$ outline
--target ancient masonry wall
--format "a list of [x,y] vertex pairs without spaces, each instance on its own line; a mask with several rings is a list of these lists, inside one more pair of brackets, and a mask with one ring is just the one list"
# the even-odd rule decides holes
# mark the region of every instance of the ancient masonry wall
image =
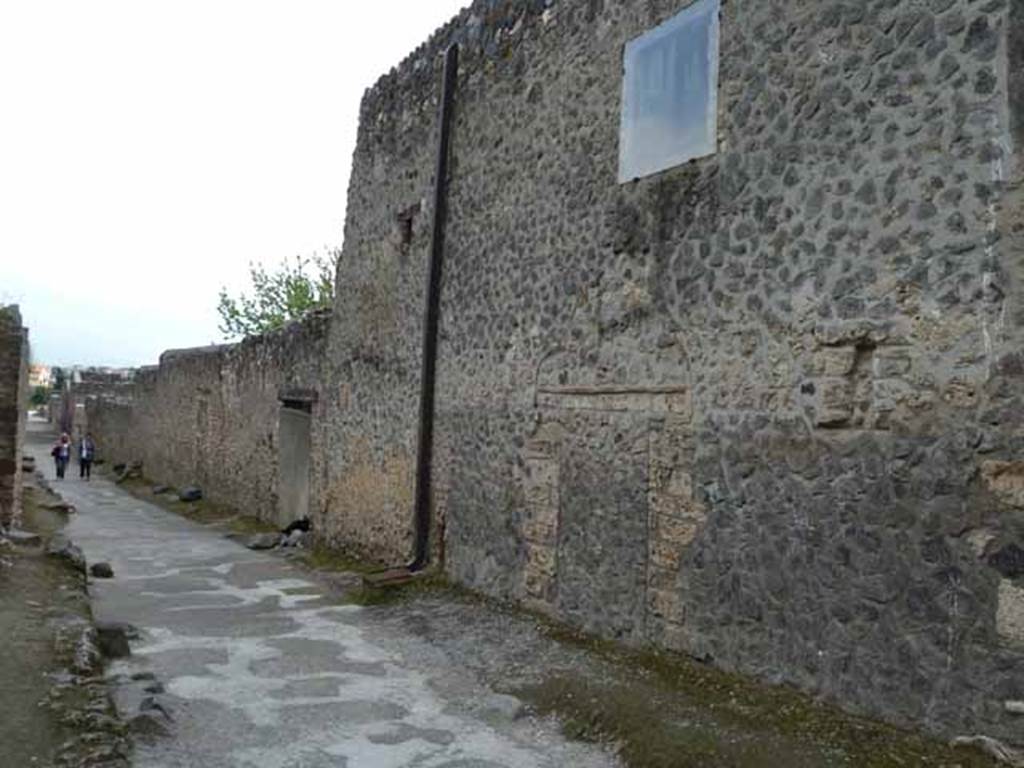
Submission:
[[18,521],[21,511],[22,474],[21,459],[24,436],[27,400],[28,333],[22,326],[20,313],[17,306],[0,307],[0,527],[7,527]]
[[76,445],[90,430],[86,405],[91,398],[119,399],[121,393],[129,393],[134,373],[131,369],[80,368],[65,368],[55,367],[54,372],[56,380],[55,391],[50,394],[49,420],[55,432],[67,432]]
[[684,651],[718,665],[822,694],[849,708],[950,733],[977,732],[1021,742],[1019,723],[1005,703],[1024,699],[1024,407],[1021,167],[1021,4],[996,0],[731,0],[722,6],[717,154],[624,186],[616,181],[623,45],[686,5],[675,0],[478,1],[376,85],[363,100],[329,352],[325,421],[327,522],[339,537],[396,560],[409,554],[421,329],[441,55],[451,41],[463,43],[454,130],[439,369],[435,519],[448,573],[460,584],[526,603],[601,635]]
[[310,510],[315,519],[323,506],[320,500],[322,403],[319,396],[328,318],[325,313],[314,313],[282,330],[247,339],[235,345],[164,352],[158,366],[136,370],[133,382],[116,394],[86,398],[87,422],[97,441],[99,456],[112,463],[143,462],[143,471],[151,480],[181,488],[197,484],[208,498],[273,523],[295,520],[296,511],[280,508],[280,455],[279,433],[282,400],[299,401],[309,405],[313,427],[311,431]]

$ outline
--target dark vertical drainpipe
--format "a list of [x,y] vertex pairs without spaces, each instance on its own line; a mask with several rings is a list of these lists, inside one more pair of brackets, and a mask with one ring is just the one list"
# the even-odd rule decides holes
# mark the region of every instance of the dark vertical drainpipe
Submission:
[[424,322],[415,503],[415,555],[409,570],[420,571],[428,562],[431,514],[430,507],[432,471],[435,382],[441,287],[447,207],[448,165],[451,125],[457,76],[459,50],[457,44],[453,44],[446,50],[443,89],[439,113],[439,134],[435,178],[432,236]]

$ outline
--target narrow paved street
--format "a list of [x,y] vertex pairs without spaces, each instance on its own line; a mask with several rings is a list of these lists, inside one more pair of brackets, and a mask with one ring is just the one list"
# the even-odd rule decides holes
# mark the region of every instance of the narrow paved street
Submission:
[[91,562],[107,561],[114,567],[114,579],[91,581],[95,617],[100,622],[127,622],[140,631],[130,657],[112,664],[117,705],[127,720],[144,711],[149,728],[160,733],[137,743],[135,764],[141,768],[248,766],[263,768],[384,768],[404,766],[463,768],[614,765],[616,761],[593,746],[566,742],[552,721],[519,716],[515,700],[495,694],[470,676],[429,663],[417,665],[419,641],[407,636],[391,643],[368,609],[344,603],[330,585],[276,556],[251,551],[216,532],[135,498],[107,480],[80,481],[73,465],[64,481],[54,480],[45,425],[35,424],[30,435],[30,447],[54,488],[78,509],[66,531]]

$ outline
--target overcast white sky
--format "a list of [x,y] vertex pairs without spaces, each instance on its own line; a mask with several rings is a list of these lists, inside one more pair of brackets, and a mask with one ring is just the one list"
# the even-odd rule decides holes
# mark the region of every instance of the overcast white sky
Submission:
[[215,308],[219,287],[244,288],[249,260],[270,262],[341,246],[348,177],[362,93],[469,0],[57,0],[0,0],[0,303],[18,302],[29,326],[34,358],[39,362],[126,365],[154,363],[163,349],[220,341]]

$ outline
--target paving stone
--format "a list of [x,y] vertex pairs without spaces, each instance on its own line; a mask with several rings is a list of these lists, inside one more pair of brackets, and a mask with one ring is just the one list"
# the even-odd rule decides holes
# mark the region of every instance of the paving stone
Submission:
[[41,537],[37,534],[30,532],[18,530],[11,530],[1,536],[16,545],[30,547],[39,546],[42,542]]

